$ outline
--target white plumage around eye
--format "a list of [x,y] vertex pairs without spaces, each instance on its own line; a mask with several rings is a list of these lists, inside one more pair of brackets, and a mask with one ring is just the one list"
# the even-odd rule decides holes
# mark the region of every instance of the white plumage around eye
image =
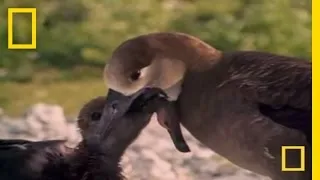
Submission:
[[141,75],[140,73],[140,78],[141,78],[145,77],[149,68],[149,66],[147,66],[143,68],[140,70]]

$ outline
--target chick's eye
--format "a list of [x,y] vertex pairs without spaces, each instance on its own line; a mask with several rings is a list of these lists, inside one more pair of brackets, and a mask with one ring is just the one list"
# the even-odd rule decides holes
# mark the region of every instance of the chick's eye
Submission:
[[112,102],[111,105],[111,110],[112,114],[115,114],[117,111],[117,102]]
[[101,116],[101,113],[97,112],[93,112],[91,115],[91,119],[94,121],[96,121],[100,120]]
[[139,79],[141,75],[141,71],[140,70],[133,72],[130,76],[130,80],[133,81],[135,81]]

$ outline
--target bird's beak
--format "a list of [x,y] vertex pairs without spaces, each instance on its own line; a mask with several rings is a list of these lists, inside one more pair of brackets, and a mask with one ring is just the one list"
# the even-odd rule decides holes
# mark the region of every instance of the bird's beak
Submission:
[[[173,104],[171,104],[168,100],[167,103],[164,107],[165,108],[159,108],[157,111],[156,109],[157,119],[160,125],[167,129],[174,144],[177,149],[181,152],[190,152],[190,149],[185,141],[181,131],[180,124],[177,117],[174,116],[176,116],[176,112],[174,112]],[[123,98],[127,98],[131,97],[132,101],[136,99],[136,97],[140,96],[146,89],[151,89],[149,88],[145,88],[134,94],[130,96],[126,96],[121,93],[118,92],[111,89],[110,88],[107,94],[107,104],[117,101],[118,101]],[[130,103],[126,104],[122,104],[122,108],[126,107],[127,110],[132,102],[127,101]],[[168,97],[163,97],[166,98]]]
[[106,97],[106,101],[107,103],[110,102],[118,101],[118,100],[123,98],[124,96],[125,98],[125,95],[119,92],[115,91],[111,89],[109,89]]

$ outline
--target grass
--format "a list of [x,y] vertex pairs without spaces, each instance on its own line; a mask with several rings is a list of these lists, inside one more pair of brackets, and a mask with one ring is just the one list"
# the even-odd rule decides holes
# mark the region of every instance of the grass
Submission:
[[25,110],[33,104],[40,102],[48,103],[53,104],[58,104],[64,108],[66,115],[74,115],[78,113],[80,107],[87,101],[96,96],[105,95],[107,89],[104,84],[101,77],[92,77],[87,79],[75,80],[62,80],[48,81],[44,83],[43,81],[34,81],[26,83],[19,83],[10,81],[6,82],[1,82],[0,89],[0,107],[3,108],[5,113],[12,116],[18,116],[22,114]]

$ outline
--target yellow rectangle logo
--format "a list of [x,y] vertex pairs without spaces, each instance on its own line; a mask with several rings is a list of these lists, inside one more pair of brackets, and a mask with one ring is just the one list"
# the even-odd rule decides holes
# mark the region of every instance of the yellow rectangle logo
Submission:
[[[8,49],[36,49],[36,30],[37,32],[36,25],[36,8],[8,8]],[[32,39],[31,44],[13,44],[13,14],[16,13],[31,13],[32,19]]]
[[[303,146],[282,146],[281,158],[282,156],[281,169],[283,171],[305,171],[305,147]],[[299,150],[300,152],[300,167],[290,168],[286,167],[286,153],[288,149],[293,150]]]

